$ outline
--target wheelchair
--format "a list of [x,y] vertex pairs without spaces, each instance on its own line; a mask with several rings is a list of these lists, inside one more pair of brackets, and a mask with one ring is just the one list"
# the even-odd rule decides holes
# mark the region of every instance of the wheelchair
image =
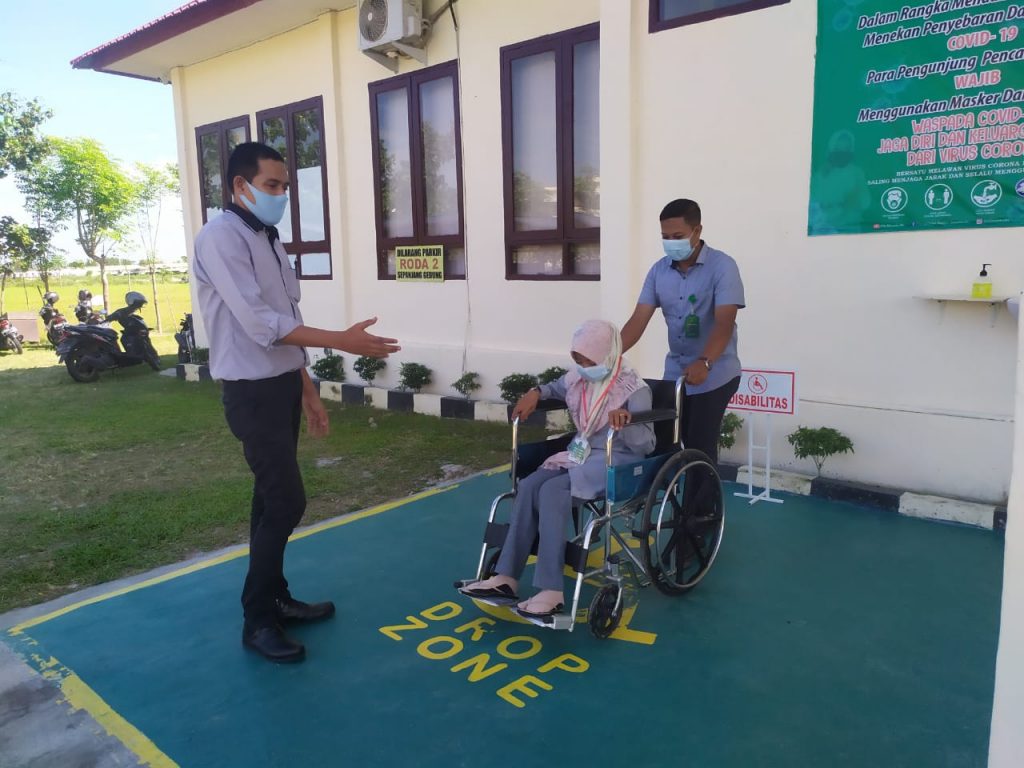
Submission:
[[[623,615],[625,590],[629,579],[642,588],[652,585],[664,595],[680,596],[695,588],[707,575],[718,554],[725,526],[725,499],[721,478],[709,457],[701,451],[685,448],[680,438],[683,415],[683,381],[647,380],[652,392],[652,410],[633,414],[630,424],[653,424],[657,440],[653,454],[640,461],[612,466],[612,441],[615,431],[608,429],[606,445],[606,488],[603,497],[589,500],[573,499],[574,537],[567,541],[565,552],[566,571],[576,582],[570,608],[559,614],[540,618],[522,617],[543,628],[572,631],[576,624],[584,582],[597,587],[585,619],[596,638],[608,638],[619,625]],[[538,469],[548,457],[567,448],[575,433],[562,434],[537,443],[519,444],[519,418],[512,422],[511,490],[494,498],[487,520],[475,578],[455,582],[456,589],[493,576],[509,527],[500,514],[516,496],[518,481]],[[538,412],[566,409],[564,401],[545,400],[538,405]],[[474,597],[477,601],[497,606],[509,606],[509,600]]]

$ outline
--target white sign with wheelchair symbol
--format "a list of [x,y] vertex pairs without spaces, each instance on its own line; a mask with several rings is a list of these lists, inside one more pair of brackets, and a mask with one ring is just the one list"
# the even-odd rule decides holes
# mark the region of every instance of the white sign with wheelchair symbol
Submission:
[[768,369],[743,369],[738,389],[731,399],[728,406],[732,410],[790,415],[794,415],[796,411],[796,371]]
[[[739,497],[749,499],[751,504],[763,501],[778,503],[783,501],[771,496],[771,418],[774,414],[795,415],[797,400],[796,370],[764,369],[743,369],[737,393],[730,400],[728,409],[764,414],[762,427],[764,444],[757,444],[755,435],[756,426],[752,421],[747,426],[748,447],[747,474],[747,492],[734,494]],[[764,474],[763,489],[758,493],[754,492],[754,461],[755,451],[762,452],[764,459]]]

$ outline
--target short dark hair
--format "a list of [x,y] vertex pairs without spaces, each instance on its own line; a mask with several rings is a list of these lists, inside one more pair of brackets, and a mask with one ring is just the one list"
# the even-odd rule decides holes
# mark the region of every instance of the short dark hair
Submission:
[[235,176],[242,176],[247,182],[252,182],[258,172],[259,161],[263,159],[274,160],[284,163],[284,158],[273,148],[265,144],[257,142],[245,142],[236,146],[229,158],[227,169],[227,185],[233,189]]
[[701,223],[701,210],[699,206],[695,201],[687,199],[676,199],[667,204],[663,209],[660,215],[660,221],[676,218],[683,218],[687,223],[693,227],[698,227]]

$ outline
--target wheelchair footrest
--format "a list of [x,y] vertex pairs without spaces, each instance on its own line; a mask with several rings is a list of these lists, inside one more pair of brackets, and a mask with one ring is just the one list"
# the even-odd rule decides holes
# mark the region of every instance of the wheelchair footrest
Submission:
[[538,626],[550,629],[559,630],[571,630],[574,625],[574,617],[567,613],[558,614],[541,618],[530,617],[517,614],[527,621]]

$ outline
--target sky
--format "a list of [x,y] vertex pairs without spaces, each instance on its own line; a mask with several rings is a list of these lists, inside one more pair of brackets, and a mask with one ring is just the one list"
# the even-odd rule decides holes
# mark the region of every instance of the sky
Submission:
[[[11,91],[24,100],[36,98],[53,112],[53,117],[41,127],[45,134],[66,137],[88,136],[101,142],[111,156],[130,167],[135,161],[158,165],[178,161],[171,86],[119,76],[71,69],[70,60],[180,6],[186,0],[30,0],[0,0],[0,92]],[[179,201],[167,200],[164,206],[157,248],[161,260],[174,262],[186,253]],[[27,222],[20,195],[10,178],[0,181],[0,215],[10,215]],[[57,245],[67,251],[69,260],[77,261],[86,259],[69,228],[54,238]]]

